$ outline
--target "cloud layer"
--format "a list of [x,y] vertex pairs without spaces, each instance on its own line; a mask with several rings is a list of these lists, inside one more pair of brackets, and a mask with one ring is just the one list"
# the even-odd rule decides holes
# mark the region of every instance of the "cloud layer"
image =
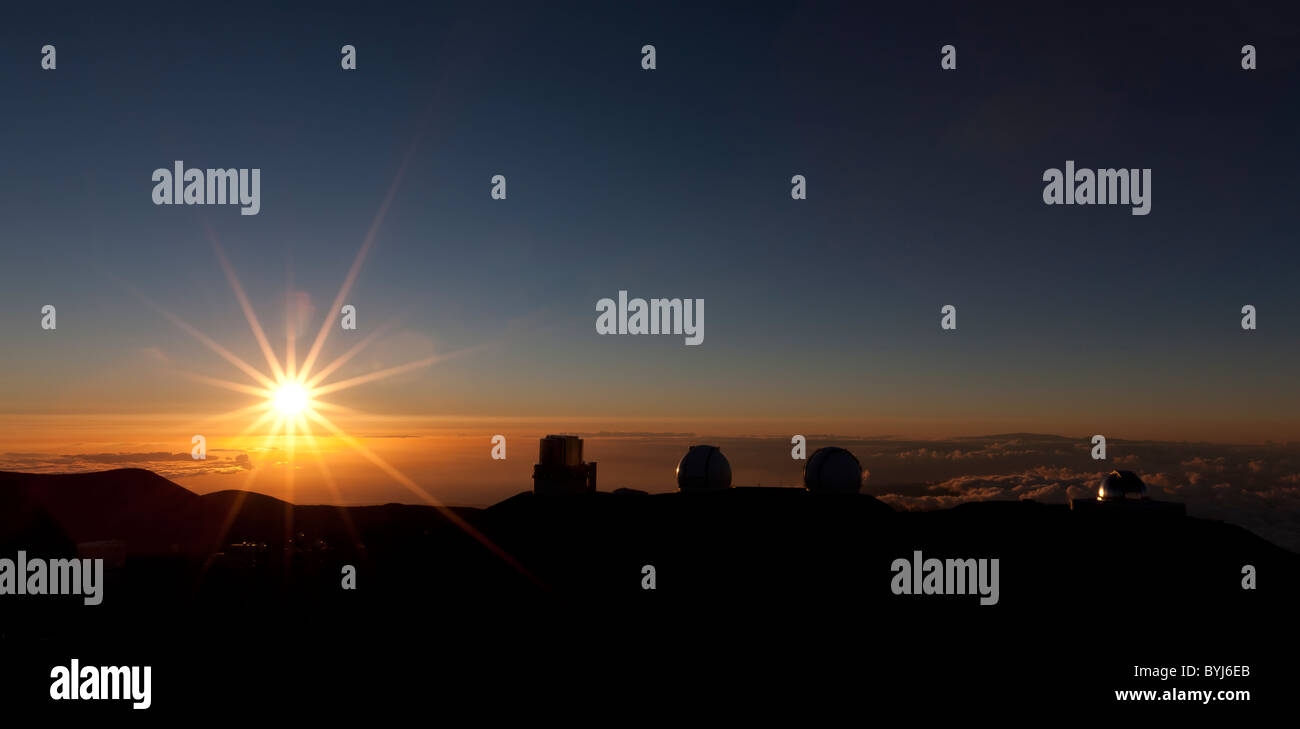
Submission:
[[[1047,503],[1067,503],[1071,498],[1094,497],[1100,477],[1113,468],[1133,470],[1147,483],[1151,498],[1186,503],[1189,515],[1226,521],[1243,526],[1288,549],[1300,552],[1300,444],[1237,445],[1109,440],[1106,461],[1092,461],[1089,440],[1037,435],[1017,434],[932,442],[891,444],[878,441],[860,443],[870,453],[863,461],[872,463],[873,479],[865,489],[898,509],[913,510],[943,508],[970,501],[1030,499]],[[878,478],[884,470],[890,480]]]
[[253,469],[249,456],[241,451],[213,449],[208,451],[206,460],[194,460],[190,453],[139,452],[60,454],[8,452],[0,455],[0,471],[21,471],[31,473],[73,473],[98,471],[122,468],[144,468],[170,479],[209,474],[232,474]]

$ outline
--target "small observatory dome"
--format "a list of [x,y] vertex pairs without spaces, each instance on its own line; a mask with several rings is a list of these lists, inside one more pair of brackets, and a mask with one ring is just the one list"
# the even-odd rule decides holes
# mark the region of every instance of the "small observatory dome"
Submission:
[[1104,476],[1099,487],[1097,500],[1106,502],[1130,500],[1146,500],[1148,496],[1146,484],[1134,473],[1129,471],[1114,470]]
[[806,462],[804,472],[804,485],[808,491],[818,493],[858,493],[862,485],[862,469],[860,463],[852,453],[845,449],[837,447],[825,447],[817,450]]
[[707,445],[696,445],[691,447],[678,464],[676,471],[677,482],[680,491],[705,491],[726,489],[730,487],[732,477],[729,463],[718,447]]

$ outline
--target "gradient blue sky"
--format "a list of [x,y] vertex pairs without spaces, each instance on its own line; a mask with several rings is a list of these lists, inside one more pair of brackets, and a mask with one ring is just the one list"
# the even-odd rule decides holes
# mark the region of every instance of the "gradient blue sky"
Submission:
[[[503,4],[480,8],[371,3],[272,10],[256,5],[22,10],[0,27],[4,193],[0,198],[0,330],[5,340],[0,410],[11,413],[203,413],[235,408],[245,400],[184,380],[180,370],[236,379],[238,374],[127,292],[116,276],[256,363],[256,348],[202,229],[211,224],[278,346],[288,285],[323,316],[406,155],[411,161],[352,295],[364,329],[399,315],[400,328],[344,371],[355,375],[439,352],[484,347],[451,362],[345,393],[338,400],[369,411],[417,416],[605,418],[633,429],[700,430],[689,424],[710,419],[754,419],[734,430],[778,433],[824,424],[829,432],[933,434],[1022,430],[1235,441],[1300,438],[1296,368],[1300,327],[1296,245],[1297,13],[1293,10],[1182,11],[1177,17],[1079,4],[1068,10],[928,4],[882,11],[855,4],[734,4],[705,10],[665,3]],[[617,293],[706,299],[706,344],[686,348],[679,337],[596,337],[594,302]],[[1153,168],[1153,212],[1138,218],[1123,207],[1045,207],[1041,173],[1070,159],[1080,166]],[[260,167],[262,213],[244,218],[235,207],[154,207],[150,173],[179,159],[198,167]],[[939,307],[958,305],[959,332],[939,331]],[[959,70],[939,71],[939,46],[957,45]],[[1239,70],[1241,44],[1259,46],[1259,70]],[[40,331],[38,310],[58,305],[58,333]],[[339,70],[341,44],[358,46],[359,70]],[[57,44],[59,70],[39,69],[39,47]],[[1242,304],[1259,307],[1260,330],[1240,330]],[[491,201],[488,179],[506,174],[510,199]],[[807,175],[809,200],[791,201],[789,178]],[[657,45],[658,70],[640,69],[641,44]],[[334,335],[329,354],[354,340]]]

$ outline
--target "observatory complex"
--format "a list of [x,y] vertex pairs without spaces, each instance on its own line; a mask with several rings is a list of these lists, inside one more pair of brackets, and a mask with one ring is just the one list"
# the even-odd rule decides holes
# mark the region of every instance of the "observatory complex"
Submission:
[[[539,457],[533,473],[534,493],[542,495],[569,495],[593,493],[597,490],[597,463],[583,461],[583,439],[575,435],[548,435],[539,440]],[[1186,507],[1183,503],[1158,501],[1150,498],[1146,484],[1135,472],[1124,470],[1113,470],[1102,476],[1095,497],[1073,499],[1070,503],[1070,511],[1091,514],[1153,514],[1185,517]],[[828,446],[817,449],[804,463],[803,486],[807,492],[818,494],[859,494],[862,488],[864,471],[860,462],[849,450],[840,447]],[[678,462],[675,474],[678,491],[687,493],[718,492],[732,488],[732,471],[729,461],[718,446],[701,444],[691,446]]]
[[[591,493],[596,491],[596,463],[583,462],[583,440],[576,435],[548,435],[539,441],[539,459],[534,468],[534,493],[546,495],[559,495]],[[860,463],[854,455],[846,449],[832,446],[819,449],[805,463],[804,488],[811,493],[856,494],[861,491],[863,471]],[[732,473],[729,461],[718,446],[701,444],[690,447],[678,463],[675,474],[678,490],[682,492],[709,492],[732,488]]]

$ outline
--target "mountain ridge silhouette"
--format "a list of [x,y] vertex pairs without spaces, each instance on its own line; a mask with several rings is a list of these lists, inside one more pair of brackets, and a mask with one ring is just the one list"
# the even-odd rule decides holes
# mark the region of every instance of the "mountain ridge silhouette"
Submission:
[[[392,518],[405,510],[408,527],[423,513],[433,524],[447,521],[438,507],[422,504],[391,503],[367,505],[298,504],[255,491],[229,489],[199,494],[147,469],[126,468],[74,474],[46,474],[0,471],[0,538],[21,533],[25,520],[34,521],[40,511],[60,527],[73,543],[115,539],[126,540],[131,553],[202,551],[225,537],[216,531],[226,520],[234,538],[240,530],[264,532],[280,521],[286,509],[295,515],[294,522],[315,528],[333,521],[328,512],[355,514],[368,524],[377,516]],[[794,503],[828,501],[836,512],[850,503],[876,515],[919,516],[923,519],[949,519],[941,514],[980,514],[997,512],[1000,518],[1026,513],[1057,514],[1069,508],[1030,500],[967,502],[943,509],[901,512],[865,493],[836,501],[792,487],[739,486],[710,494],[619,492],[596,492],[588,498],[544,497],[525,490],[486,507],[450,506],[444,508],[475,522],[494,523],[534,511],[582,513],[594,504],[617,511],[630,509],[661,510],[648,504],[688,503],[713,506],[720,500],[746,501],[746,508],[780,508]],[[1185,517],[1193,522],[1223,525],[1288,554],[1292,553],[1242,528],[1219,521]]]
[[[160,693],[160,706],[204,700],[206,688],[241,676],[242,701],[274,697],[287,680],[316,693],[322,680],[335,680],[334,691],[390,691],[391,672],[324,678],[315,672],[284,674],[285,657],[297,665],[412,665],[411,676],[453,682],[504,674],[524,683],[548,676],[586,676],[593,666],[618,666],[593,680],[661,682],[678,656],[700,653],[705,669],[741,683],[794,667],[822,687],[845,656],[860,656],[857,675],[908,692],[898,676],[919,677],[910,695],[924,699],[932,682],[971,698],[1012,688],[1017,695],[1105,697],[1111,689],[1132,686],[1132,663],[1155,660],[1252,666],[1251,686],[1268,686],[1286,675],[1288,654],[1275,638],[1294,621],[1300,558],[1235,525],[1132,508],[1073,511],[1067,506],[1029,501],[968,503],[937,511],[897,511],[867,494],[817,494],[794,488],[738,487],[715,492],[646,494],[633,492],[546,496],[524,491],[486,508],[450,507],[476,534],[468,533],[434,506],[396,504],[360,506],[296,505],[263,494],[231,490],[198,495],[149,471],[121,470],[71,476],[0,473],[0,558],[70,555],[84,538],[124,540],[127,554],[123,566],[107,570],[104,603],[90,610],[76,597],[4,596],[8,626],[22,626],[0,643],[43,671],[15,674],[35,697],[48,690],[48,667],[75,655],[135,655],[196,680]],[[892,594],[890,564],[920,552],[927,559],[1000,559],[1000,600],[985,607],[974,594]],[[1243,564],[1258,570],[1259,590],[1241,589]],[[353,568],[359,587],[343,590],[340,575]],[[642,589],[647,565],[657,574],[656,590]],[[480,537],[515,561],[504,561]]]

